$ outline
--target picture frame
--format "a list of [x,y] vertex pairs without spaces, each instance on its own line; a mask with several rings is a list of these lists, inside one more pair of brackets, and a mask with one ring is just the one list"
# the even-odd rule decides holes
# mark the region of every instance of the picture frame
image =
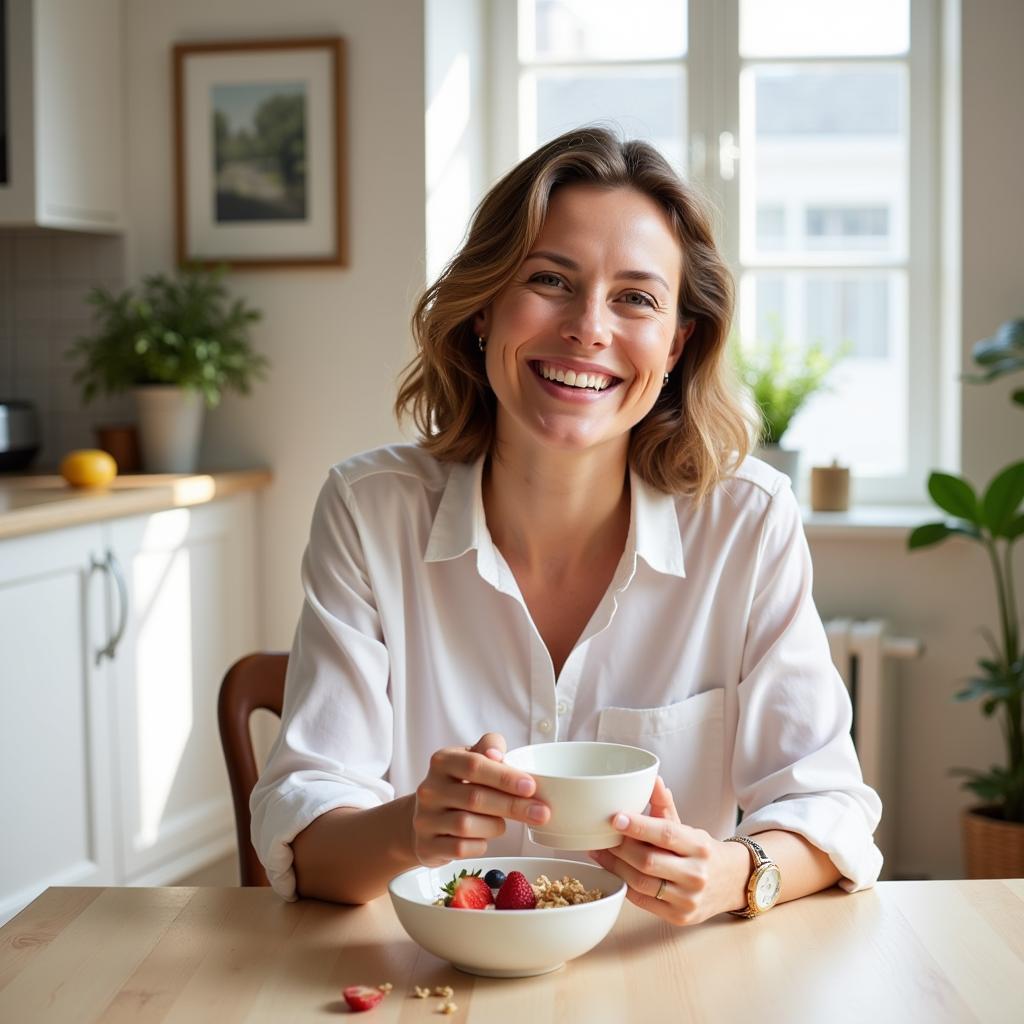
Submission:
[[347,187],[345,173],[345,45],[342,37],[177,43],[173,48],[173,73],[176,252],[178,265],[226,265],[233,270],[347,266]]

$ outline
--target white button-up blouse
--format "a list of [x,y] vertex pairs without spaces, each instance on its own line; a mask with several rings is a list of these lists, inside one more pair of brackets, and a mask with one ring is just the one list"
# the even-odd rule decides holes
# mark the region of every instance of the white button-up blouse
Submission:
[[[512,573],[489,535],[481,497],[482,464],[442,464],[416,446],[394,446],[365,453],[333,467],[316,505],[301,574],[305,597],[290,657],[281,732],[251,797],[253,843],[275,889],[288,900],[296,897],[290,841],[319,815],[339,806],[370,808],[414,791],[427,772],[430,755],[441,747],[474,744],[485,731],[501,732],[511,748],[532,743],[599,739],[639,746],[655,752],[682,820],[719,838],[779,828],[798,833],[829,855],[852,892],[876,881],[883,858],[871,839],[882,809],[877,794],[864,784],[851,737],[851,704],[834,665],[811,593],[812,567],[797,504],[785,476],[752,457],[701,504],[655,490],[632,473],[630,534],[612,582],[558,676]],[[519,823],[509,822],[506,833],[488,844],[491,855],[545,855]]]

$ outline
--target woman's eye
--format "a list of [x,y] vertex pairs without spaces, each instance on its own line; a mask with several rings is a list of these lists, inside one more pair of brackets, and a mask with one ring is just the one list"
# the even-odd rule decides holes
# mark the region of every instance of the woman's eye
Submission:
[[637,291],[631,291],[624,294],[628,304],[639,305],[646,305],[653,308],[657,305],[652,298],[645,293]]
[[544,272],[533,275],[531,280],[537,283],[559,287],[562,283],[561,278],[555,274],[547,272]]

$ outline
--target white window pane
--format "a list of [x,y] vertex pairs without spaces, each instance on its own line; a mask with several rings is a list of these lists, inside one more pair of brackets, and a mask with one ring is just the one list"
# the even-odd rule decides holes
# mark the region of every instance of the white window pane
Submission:
[[[744,70],[741,83],[741,143],[745,158],[741,162],[741,242],[745,262],[768,253],[784,253],[795,259],[811,255],[861,253],[878,257],[905,258],[907,249],[907,180],[908,134],[906,110],[906,69],[898,64],[873,67],[805,67],[760,65]],[[784,234],[765,235],[762,210],[783,210]]]
[[525,62],[536,60],[568,61],[668,59],[684,56],[687,45],[687,0],[631,0],[627,5],[618,0],[520,0],[520,59]]
[[829,464],[833,458],[852,466],[859,477],[899,476],[907,471],[908,447],[908,411],[906,274],[901,271],[835,271],[791,272],[772,271],[746,273],[741,280],[739,311],[740,335],[746,345],[778,338],[799,349],[817,341],[831,354],[845,348],[847,353],[829,375],[827,390],[811,397],[795,418],[784,438],[784,446],[801,450],[804,467]]
[[619,130],[625,137],[642,139],[655,145],[680,173],[685,171],[686,95],[685,71],[681,68],[610,68],[599,72],[571,72],[560,68],[523,75],[521,155],[525,156],[538,146],[564,132],[588,123],[598,123]]
[[909,0],[740,0],[740,53],[746,57],[789,56],[843,56],[888,55],[906,53],[909,47]]

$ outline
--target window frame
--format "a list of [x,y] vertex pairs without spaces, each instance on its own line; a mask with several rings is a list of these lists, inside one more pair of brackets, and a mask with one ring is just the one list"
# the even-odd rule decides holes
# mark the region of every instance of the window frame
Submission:
[[[828,269],[893,268],[906,273],[907,371],[907,471],[900,476],[874,477],[854,476],[854,501],[864,504],[891,505],[921,503],[929,468],[941,462],[944,423],[941,418],[942,358],[940,334],[940,197],[941,115],[938,68],[940,12],[938,0],[910,0],[910,45],[907,53],[874,57],[741,57],[739,46],[739,0],[688,0],[688,50],[682,59],[686,80],[686,146],[689,178],[710,197],[715,208],[716,237],[739,287],[744,272],[756,269],[798,270],[822,268],[822,262],[772,258],[743,263],[740,250],[740,167],[731,179],[722,176],[723,158],[731,153],[743,161],[740,121],[740,73],[747,65],[886,64],[905,62],[908,68],[907,104],[908,120],[906,183],[908,227],[905,258],[828,260]],[[518,54],[520,0],[490,0],[489,17],[491,72],[489,142],[491,180],[496,180],[520,159],[521,67]],[[642,65],[644,61],[587,61],[587,68],[620,63]]]

